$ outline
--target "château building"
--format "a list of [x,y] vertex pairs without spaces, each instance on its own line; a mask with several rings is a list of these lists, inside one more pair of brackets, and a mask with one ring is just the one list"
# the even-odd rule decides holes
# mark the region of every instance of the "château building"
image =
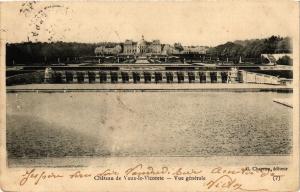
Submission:
[[123,53],[126,54],[130,55],[132,54],[136,54],[137,48],[137,43],[132,41],[133,40],[127,40],[124,42],[123,49]]
[[141,39],[141,40],[137,42],[130,40],[125,40],[125,42],[120,45],[116,45],[115,47],[111,47],[101,46],[96,48],[95,50],[95,54],[98,55],[102,55],[109,54],[114,55],[118,54],[125,55],[134,55],[138,56],[151,54],[158,55],[162,55],[183,54],[205,54],[207,49],[207,47],[199,46],[182,46],[182,50],[179,49],[172,45],[166,44],[161,44],[160,40],[146,41],[143,35]]
[[148,53],[157,54],[161,54],[162,48],[161,44],[159,40],[153,40],[152,42],[148,42],[144,40],[144,36],[143,35],[141,40],[137,42],[133,42],[132,40],[127,40],[124,42],[123,53],[126,54],[144,55]]

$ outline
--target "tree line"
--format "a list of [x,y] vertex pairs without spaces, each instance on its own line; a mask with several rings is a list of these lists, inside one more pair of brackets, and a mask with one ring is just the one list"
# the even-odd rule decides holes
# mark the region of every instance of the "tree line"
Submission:
[[[32,65],[37,64],[49,64],[62,62],[63,63],[79,63],[81,57],[95,56],[95,48],[100,46],[115,47],[118,43],[111,42],[93,43],[62,42],[53,42],[49,43],[43,42],[23,42],[21,43],[12,43],[6,44],[6,64],[9,65],[28,64]],[[277,53],[292,53],[291,39],[288,37],[272,36],[264,39],[240,40],[232,42],[228,42],[208,49],[206,58],[211,58],[223,61],[229,60],[238,63],[240,56],[245,61],[256,63],[261,63],[261,54],[264,53],[270,54]],[[178,46],[174,47],[178,49]]]
[[94,51],[96,47],[102,46],[104,45],[109,46],[113,46],[117,44],[112,42],[92,43],[63,42],[53,42],[49,43],[43,42],[23,42],[21,43],[14,43],[6,45],[6,61],[7,65],[30,64],[49,64],[61,62],[66,63],[73,63],[80,62],[80,57],[86,57],[95,55]]
[[211,47],[207,52],[207,55],[218,58],[222,61],[224,61],[228,58],[234,62],[238,62],[239,58],[240,57],[247,61],[247,60],[252,61],[255,63],[261,63],[261,54],[265,54],[288,53],[292,53],[292,47],[291,40],[289,37],[271,36],[271,37],[263,39],[242,40],[244,41],[239,40],[232,42],[228,42],[224,44],[219,45],[215,47]]

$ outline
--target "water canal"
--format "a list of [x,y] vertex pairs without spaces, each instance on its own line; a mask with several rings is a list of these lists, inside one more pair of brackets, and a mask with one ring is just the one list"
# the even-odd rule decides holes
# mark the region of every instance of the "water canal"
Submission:
[[108,157],[123,156],[193,156],[270,155],[285,155],[291,153],[292,141],[292,109],[273,102],[273,98],[289,98],[293,95],[289,93],[263,92],[165,92],[104,92],[36,93],[7,93],[7,143],[8,157],[12,159],[17,158],[27,158],[62,157],[71,156],[75,157],[86,156]]

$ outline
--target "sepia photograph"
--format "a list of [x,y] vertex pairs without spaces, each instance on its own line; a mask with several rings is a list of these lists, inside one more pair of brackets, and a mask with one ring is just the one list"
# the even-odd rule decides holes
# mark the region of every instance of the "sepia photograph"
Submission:
[[[0,2],[1,64],[4,85],[1,109],[5,110],[2,133],[2,170],[20,173],[14,180],[22,190],[39,191],[44,187],[40,180],[46,180],[46,170],[74,169],[103,168],[107,166],[126,166],[124,180],[132,173],[132,180],[144,180],[142,191],[150,191],[151,180],[164,180],[164,188],[175,191],[181,190],[184,183],[178,188],[166,182],[178,182],[178,175],[185,175],[184,180],[198,180],[205,188],[193,188],[197,183],[189,183],[192,191],[258,191],[292,190],[297,186],[298,162],[298,124],[299,38],[298,26],[299,4],[292,1],[228,1],[101,1],[73,2],[63,1],[44,2],[40,1]],[[208,174],[221,173],[221,169],[213,166],[240,166],[244,185],[235,183],[236,179],[229,177],[234,171],[224,171],[220,179],[227,179],[219,184],[197,169],[206,166],[214,168]],[[105,189],[99,180],[117,180],[121,173],[107,169],[109,173],[90,176],[95,186],[94,190]],[[249,175],[259,174],[262,178],[267,171],[271,178],[256,187],[245,188]],[[108,191],[123,190],[139,190],[127,184],[125,188],[115,188],[112,184]],[[176,164],[195,167],[185,172],[181,168],[177,169]],[[278,181],[270,190],[265,182]],[[48,177],[65,177],[50,171]],[[152,161],[159,166],[158,171],[149,165]],[[159,190],[160,183],[154,181],[155,186],[154,191]],[[284,182],[278,180],[290,177],[295,179]],[[283,173],[276,175],[277,171],[282,171],[289,176],[284,177]],[[76,172],[75,177],[86,177]]]

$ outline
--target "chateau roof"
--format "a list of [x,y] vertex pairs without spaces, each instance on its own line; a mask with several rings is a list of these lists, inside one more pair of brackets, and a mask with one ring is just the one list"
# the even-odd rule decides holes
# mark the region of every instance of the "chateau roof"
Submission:
[[142,34],[142,38],[138,43],[138,45],[147,45],[147,43],[144,39],[144,36]]
[[153,44],[160,44],[160,40],[153,40]]
[[133,45],[137,43],[131,40],[125,40],[124,45]]

